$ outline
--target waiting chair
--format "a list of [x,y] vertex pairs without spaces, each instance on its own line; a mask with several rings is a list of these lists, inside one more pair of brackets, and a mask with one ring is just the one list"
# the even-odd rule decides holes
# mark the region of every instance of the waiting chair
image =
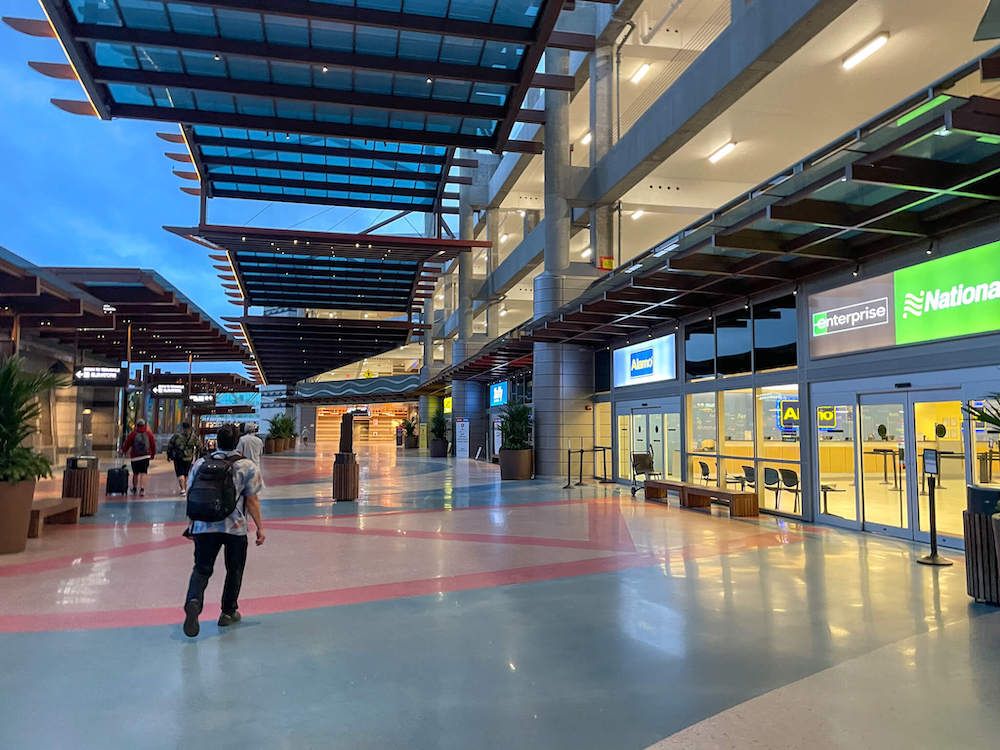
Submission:
[[740,468],[742,468],[745,486],[756,491],[756,472],[755,467],[744,465]]
[[705,485],[716,482],[716,478],[711,476],[711,471],[709,465],[703,461],[698,461],[700,474],[700,478]]
[[662,479],[662,473],[655,469],[652,455],[647,452],[631,453],[632,473],[632,482],[631,493],[634,497],[639,489],[636,480],[639,475],[642,475],[644,481],[648,479]]
[[794,470],[783,468],[779,470],[782,488],[792,493],[794,498],[793,509],[796,514],[799,510],[799,503],[800,493],[799,478],[797,474]]
[[780,505],[781,481],[779,473],[776,469],[769,467],[764,467],[763,481],[764,489],[775,493],[775,509],[780,509]]

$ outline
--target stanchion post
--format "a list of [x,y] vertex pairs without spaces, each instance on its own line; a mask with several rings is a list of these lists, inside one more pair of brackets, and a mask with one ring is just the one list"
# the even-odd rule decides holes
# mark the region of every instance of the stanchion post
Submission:
[[571,467],[571,462],[572,450],[567,448],[567,482],[562,489],[568,489],[572,487],[572,482],[571,478],[572,474]]
[[928,496],[929,520],[931,550],[929,555],[918,558],[917,562],[924,565],[943,566],[948,566],[953,565],[953,561],[939,555],[938,550],[937,528],[936,523],[936,492],[937,476],[933,474],[927,476]]
[[584,458],[585,450],[581,447],[578,452],[579,452],[579,478],[576,486],[585,486],[583,479],[583,470]]

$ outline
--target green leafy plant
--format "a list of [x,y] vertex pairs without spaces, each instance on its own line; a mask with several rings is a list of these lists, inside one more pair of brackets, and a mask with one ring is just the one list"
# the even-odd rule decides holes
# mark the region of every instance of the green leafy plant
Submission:
[[61,376],[49,372],[31,373],[25,370],[23,358],[13,356],[0,362],[0,482],[17,482],[51,476],[51,464],[45,456],[24,444],[36,431],[34,424],[42,411],[37,398],[52,389],[67,384]]
[[509,404],[502,409],[500,426],[502,438],[502,449],[509,450],[525,450],[531,448],[531,412],[528,406],[521,404]]
[[417,421],[411,418],[406,419],[402,420],[401,425],[403,429],[406,436],[411,438],[416,434],[417,426]]
[[294,418],[288,415],[277,415],[269,420],[269,436],[276,439],[291,438],[295,436],[296,426]]
[[983,403],[983,407],[977,407],[970,405],[963,405],[963,411],[971,417],[973,421],[980,422],[993,426],[995,428],[1000,429],[1000,393],[991,393]]
[[433,438],[437,440],[445,440],[447,433],[447,422],[442,410],[437,410],[432,417],[430,422],[429,429]]

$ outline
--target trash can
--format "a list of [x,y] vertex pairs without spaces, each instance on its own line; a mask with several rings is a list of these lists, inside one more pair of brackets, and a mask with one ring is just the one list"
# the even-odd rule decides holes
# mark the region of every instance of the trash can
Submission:
[[63,476],[62,497],[80,498],[80,515],[85,516],[91,516],[97,513],[100,487],[100,475],[97,458],[92,456],[68,457]]
[[997,562],[1000,540],[1000,490],[969,486],[967,490],[967,509],[963,513],[967,583],[967,594],[978,602],[1000,606],[1000,567]]

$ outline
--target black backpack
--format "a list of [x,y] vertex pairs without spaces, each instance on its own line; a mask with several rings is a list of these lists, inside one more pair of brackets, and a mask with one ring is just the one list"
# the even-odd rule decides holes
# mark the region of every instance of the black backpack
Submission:
[[149,456],[150,452],[150,443],[148,433],[145,431],[140,431],[135,434],[133,441],[133,453],[138,456]]
[[239,499],[234,482],[234,464],[243,457],[237,455],[221,457],[211,456],[206,458],[195,475],[193,482],[187,493],[187,515],[191,520],[209,522],[223,521],[236,509]]

